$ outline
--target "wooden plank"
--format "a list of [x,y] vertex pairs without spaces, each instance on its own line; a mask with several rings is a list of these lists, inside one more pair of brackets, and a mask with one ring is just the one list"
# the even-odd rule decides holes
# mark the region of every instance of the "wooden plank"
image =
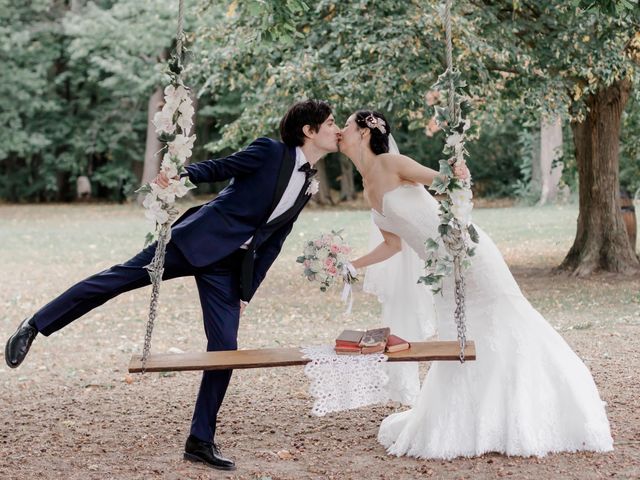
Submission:
[[[299,348],[269,348],[262,349],[208,352],[191,352],[179,354],[155,354],[149,356],[145,370],[149,372],[236,369],[277,367],[301,365],[308,363],[309,359],[304,358]],[[404,351],[387,354],[389,362],[402,361],[425,361],[440,360],[459,361],[459,345],[457,341],[413,342],[411,348]],[[129,367],[129,373],[141,373],[141,355],[133,355]],[[470,341],[466,344],[465,352],[467,360],[475,360],[476,356],[474,342]]]

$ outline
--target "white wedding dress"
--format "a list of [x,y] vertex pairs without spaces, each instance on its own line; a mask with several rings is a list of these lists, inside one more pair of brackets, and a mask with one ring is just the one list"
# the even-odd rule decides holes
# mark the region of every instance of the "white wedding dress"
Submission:
[[[542,456],[551,452],[586,450],[611,451],[613,442],[605,408],[589,370],[563,339],[530,304],[523,295],[496,246],[482,230],[476,227],[480,238],[471,267],[465,272],[467,338],[475,341],[477,360],[465,362],[432,362],[419,394],[411,390],[412,378],[417,378],[417,370],[393,378],[399,391],[402,383],[409,384],[408,402],[413,408],[384,418],[377,437],[390,454],[443,459],[494,452],[522,456]],[[438,202],[422,186],[404,185],[384,194],[381,213],[372,210],[374,222],[379,228],[396,234],[420,257],[424,257],[424,240],[437,234]],[[435,332],[440,340],[453,340],[457,338],[454,320],[453,279],[444,281],[443,294],[429,295],[427,286],[417,285],[418,290],[408,290],[400,285],[396,296],[381,297],[385,311],[407,312],[413,304],[419,313],[390,319],[396,325],[404,325],[404,332],[392,326],[393,333],[405,334],[417,340]],[[418,273],[404,250],[393,270],[415,289]]]

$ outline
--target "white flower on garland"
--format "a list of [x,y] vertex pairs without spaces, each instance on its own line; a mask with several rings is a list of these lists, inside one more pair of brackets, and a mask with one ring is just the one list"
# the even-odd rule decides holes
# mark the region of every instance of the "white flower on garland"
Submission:
[[191,157],[196,135],[189,136],[189,132],[193,126],[194,109],[188,89],[183,86],[178,76],[173,76],[173,83],[164,89],[164,104],[161,111],[155,114],[153,120],[159,138],[166,143],[166,152],[162,159],[160,170],[169,180],[168,186],[164,188],[155,183],[148,183],[137,191],[146,194],[143,204],[146,210],[145,216],[155,223],[155,232],[147,234],[147,243],[151,242],[163,227],[167,226],[178,216],[178,211],[175,205],[176,199],[185,196],[189,190],[195,187],[184,174],[186,173],[185,162]]
[[175,161],[172,160],[171,156],[168,152],[164,157],[161,166],[161,170],[168,178],[172,178],[178,176],[178,167]]
[[454,189],[449,195],[452,203],[451,210],[455,218],[459,221],[462,226],[468,226],[471,222],[471,213],[473,208],[473,204],[471,201],[472,197],[472,193],[470,189]]
[[158,200],[158,197],[153,193],[148,193],[145,197],[143,205],[146,210],[144,216],[155,224],[162,224],[168,221],[169,217],[169,213],[165,210],[163,208],[162,202]]
[[191,156],[194,143],[196,136],[194,135],[190,137],[180,134],[176,135],[174,140],[168,143],[168,151],[169,155],[174,156],[182,163],[183,163]]

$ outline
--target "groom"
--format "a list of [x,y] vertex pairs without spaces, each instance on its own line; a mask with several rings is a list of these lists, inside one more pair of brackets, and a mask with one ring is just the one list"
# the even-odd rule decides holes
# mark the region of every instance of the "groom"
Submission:
[[[228,185],[213,201],[190,209],[174,223],[165,258],[164,279],[186,276],[194,276],[199,293],[209,351],[237,349],[237,334],[240,316],[277,256],[298,215],[311,196],[310,187],[315,165],[326,153],[337,151],[339,132],[329,105],[322,101],[308,100],[294,104],[282,119],[280,125],[281,142],[262,137],[257,139],[246,148],[225,158],[204,161],[186,167],[190,179],[194,184],[230,180]],[[8,341],[5,350],[5,360],[14,369],[21,364],[38,332],[47,336],[121,293],[151,284],[146,267],[152,260],[156,248],[154,243],[126,262],[112,267],[78,283],[22,322]],[[229,470],[235,469],[234,462],[222,456],[214,441],[217,415],[233,371],[204,371],[194,410],[190,433],[185,446],[184,459],[205,463],[214,468]],[[169,180],[160,174],[155,181],[162,186]]]

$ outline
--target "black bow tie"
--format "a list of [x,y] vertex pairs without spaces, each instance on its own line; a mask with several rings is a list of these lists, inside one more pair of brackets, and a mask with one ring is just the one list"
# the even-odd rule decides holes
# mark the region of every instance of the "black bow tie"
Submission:
[[306,180],[307,180],[312,177],[317,173],[317,169],[313,168],[308,161],[301,166],[297,170],[305,173]]

